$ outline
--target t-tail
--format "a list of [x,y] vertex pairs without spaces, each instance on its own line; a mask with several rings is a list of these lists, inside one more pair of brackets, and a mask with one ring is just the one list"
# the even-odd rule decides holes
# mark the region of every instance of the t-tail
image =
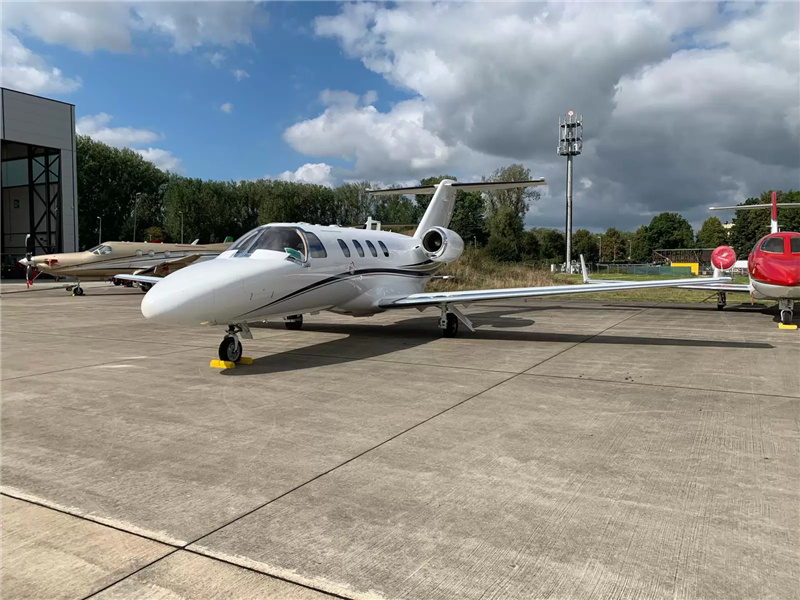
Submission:
[[520,181],[460,183],[450,179],[443,179],[440,183],[428,186],[368,190],[369,193],[376,195],[385,195],[428,194],[433,193],[433,197],[414,233],[413,237],[420,238],[433,227],[448,228],[454,211],[457,190],[461,189],[467,192],[474,191],[483,191],[547,185],[544,178]]
[[771,204],[744,204],[736,206],[720,207],[710,207],[709,210],[750,210],[765,209],[769,208],[771,210],[770,229],[771,233],[779,233],[778,222],[778,207],[785,208],[791,208],[800,209],[800,203],[777,203],[777,192],[773,191],[771,195]]

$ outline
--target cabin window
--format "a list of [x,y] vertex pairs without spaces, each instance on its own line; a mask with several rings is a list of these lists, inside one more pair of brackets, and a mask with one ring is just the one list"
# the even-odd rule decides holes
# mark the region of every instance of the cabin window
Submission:
[[381,249],[386,257],[389,257],[389,253],[388,249],[385,244],[381,241],[378,242],[378,243],[381,248]]
[[795,254],[796,253],[800,253],[800,236],[794,236],[790,238],[790,249],[791,253]]
[[360,243],[356,240],[354,240],[356,239],[352,240],[355,247],[360,257],[364,257],[365,256],[363,248]]
[[373,257],[377,257],[377,252],[375,247],[371,241],[366,241],[367,246],[368,246]]
[[87,250],[93,254],[98,255],[110,254],[112,250],[111,247],[104,245],[99,245]]
[[313,258],[327,258],[327,253],[324,247],[318,237],[313,233],[304,231],[309,247],[310,256]]
[[351,255],[349,248],[346,243],[341,239],[337,240],[343,253],[345,257],[350,257]]
[[762,242],[760,246],[760,250],[770,253],[783,254],[784,252],[784,239],[781,237],[768,237]]

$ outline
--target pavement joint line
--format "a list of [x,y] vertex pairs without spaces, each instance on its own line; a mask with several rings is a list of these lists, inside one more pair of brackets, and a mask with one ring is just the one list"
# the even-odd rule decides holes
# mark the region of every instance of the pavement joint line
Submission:
[[[262,509],[272,503],[278,500],[348,464],[426,423],[446,413],[512,379],[518,376],[522,373],[516,373],[470,396],[415,424],[348,459],[278,495],[270,500],[266,501],[191,541],[179,547],[175,547],[173,551],[149,563],[101,589],[96,591],[81,600],[86,600],[119,583],[146,568],[181,550],[187,551],[223,562],[228,562],[188,548],[203,539]],[[256,572],[322,593],[346,600],[351,600],[346,597],[321,590],[287,579],[281,578],[271,574],[251,569]],[[235,566],[245,568],[238,564],[231,562]]]
[[[121,358],[110,361],[85,365],[40,373],[36,373],[14,377],[2,378],[0,381],[4,382],[18,380],[31,377],[38,377],[71,371],[101,366],[109,365],[130,360],[125,358]],[[184,352],[186,348],[182,348],[177,350],[163,353],[147,358],[155,358],[167,356],[177,353]]]
[[[673,384],[664,384],[630,381],[607,380],[588,377],[578,377],[563,375],[532,373],[525,372],[520,374],[531,377],[563,379],[574,381],[587,381],[597,383],[619,384],[628,385],[634,385],[672,389],[679,389],[692,390],[725,394],[733,394],[751,396],[755,394],[766,397],[793,400],[800,400],[800,396],[792,396],[762,392],[753,392],[725,390],[701,387],[682,386]],[[536,365],[533,369],[540,365]]]
[[0,495],[49,510],[90,523],[117,531],[156,543],[172,549],[171,551],[103,588],[92,593],[84,598],[89,598],[101,592],[146,568],[182,550],[209,559],[234,566],[255,573],[302,587],[336,598],[351,600],[347,597],[319,589],[245,566],[214,556],[208,555],[186,548],[186,545],[176,545],[165,541],[104,522],[95,520],[88,516],[74,513],[64,509],[52,506],[43,501],[36,500],[16,495],[10,492],[0,490]]
[[644,313],[652,307],[645,307],[612,325],[593,335],[588,336],[586,339],[575,343],[555,354],[535,364],[519,374],[524,375],[530,369],[536,368],[549,361],[569,351],[582,344],[586,343],[595,338],[629,320]]

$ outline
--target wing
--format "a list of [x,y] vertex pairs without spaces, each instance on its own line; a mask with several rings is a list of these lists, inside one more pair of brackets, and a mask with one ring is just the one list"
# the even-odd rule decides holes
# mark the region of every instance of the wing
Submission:
[[148,268],[139,270],[134,272],[134,275],[141,275],[152,272],[155,275],[161,277],[165,276],[172,272],[188,265],[194,262],[200,258],[200,254],[196,253],[166,261],[161,262]]
[[123,280],[132,281],[143,283],[155,284],[163,280],[165,278],[161,277],[144,275],[137,275],[119,274],[114,276],[115,279]]
[[[698,284],[696,279],[657,280],[656,281],[598,282],[573,285],[481,290],[413,294],[409,296],[381,301],[378,306],[385,309],[468,303],[507,299],[577,294],[591,292],[606,292],[665,287],[680,287],[684,285]],[[704,286],[698,289],[710,289],[707,285],[732,281],[730,277],[706,278]]]

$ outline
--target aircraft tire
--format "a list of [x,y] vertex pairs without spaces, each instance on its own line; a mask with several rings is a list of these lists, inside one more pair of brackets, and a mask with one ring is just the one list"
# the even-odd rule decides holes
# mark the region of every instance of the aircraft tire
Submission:
[[451,313],[447,313],[446,317],[447,321],[447,327],[442,330],[443,336],[447,338],[452,338],[456,337],[458,332],[459,326],[459,321],[455,314]]
[[243,349],[242,346],[234,336],[226,336],[220,344],[218,354],[220,360],[238,363],[242,356]]
[[302,315],[298,315],[290,318],[292,320],[285,320],[285,327],[289,330],[298,330],[302,329],[303,319]]
[[73,295],[78,296],[82,296],[84,293],[83,289],[79,286],[73,288]]
[[781,313],[781,323],[784,325],[790,325],[792,321],[793,316],[793,312],[789,310],[782,310]]

